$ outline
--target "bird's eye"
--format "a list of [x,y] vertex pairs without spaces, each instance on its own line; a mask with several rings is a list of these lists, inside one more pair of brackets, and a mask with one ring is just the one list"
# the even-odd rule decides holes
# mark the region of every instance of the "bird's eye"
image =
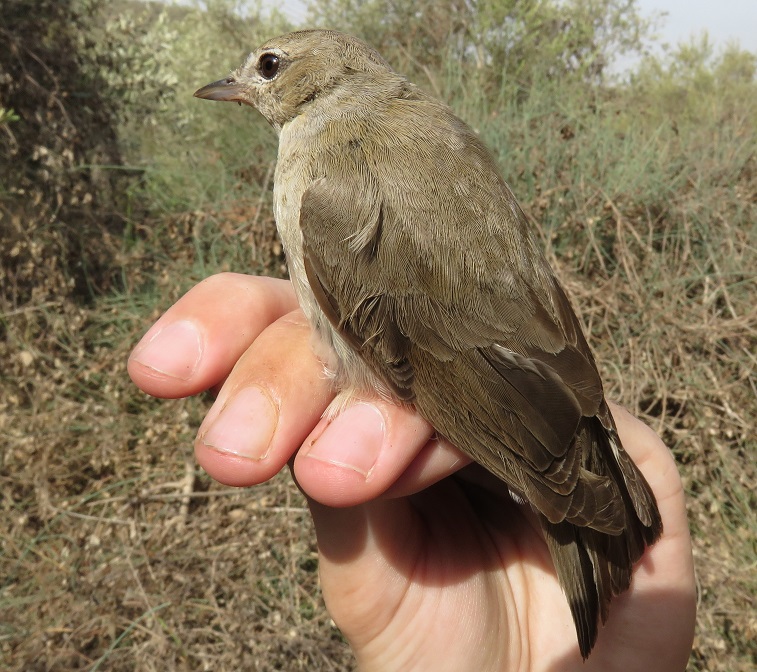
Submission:
[[276,75],[279,69],[280,61],[276,55],[271,53],[265,53],[260,58],[258,68],[261,75],[266,79],[273,79]]

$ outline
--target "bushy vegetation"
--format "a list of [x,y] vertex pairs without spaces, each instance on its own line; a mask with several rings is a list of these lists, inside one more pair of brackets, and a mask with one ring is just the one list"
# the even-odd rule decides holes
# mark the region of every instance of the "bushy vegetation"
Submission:
[[117,107],[94,68],[87,69],[87,57],[78,36],[84,25],[86,6],[76,7],[71,1],[30,3],[22,0],[4,0],[1,7],[3,21],[0,30],[3,47],[0,51],[0,97],[3,113],[0,117],[0,170],[2,174],[2,242],[4,249],[0,265],[0,294],[10,305],[88,292],[87,282],[109,275],[100,262],[111,236],[120,236],[119,188],[105,167],[120,163],[116,123]]
[[[200,399],[155,403],[132,389],[125,373],[126,355],[146,326],[191,284],[218,270],[284,273],[269,206],[276,138],[251,110],[193,100],[193,90],[228,73],[261,39],[288,29],[285,19],[238,0],[172,5],[124,0],[0,0],[0,334],[0,424],[7,437],[0,459],[0,668],[12,670],[351,669],[350,656],[319,600],[313,540],[301,497],[286,477],[248,492],[229,492],[195,471],[190,446],[206,402]],[[374,0],[312,0],[309,24],[343,28],[372,42],[396,68],[453,105],[495,151],[508,181],[537,227],[587,326],[611,395],[645,418],[673,448],[687,487],[700,588],[699,622],[691,670],[750,670],[757,664],[757,545],[756,461],[757,370],[757,55],[732,47],[717,51],[703,38],[659,56],[648,55],[652,24],[631,0],[487,0],[445,3]],[[642,59],[629,79],[612,75],[611,58],[626,52]]]

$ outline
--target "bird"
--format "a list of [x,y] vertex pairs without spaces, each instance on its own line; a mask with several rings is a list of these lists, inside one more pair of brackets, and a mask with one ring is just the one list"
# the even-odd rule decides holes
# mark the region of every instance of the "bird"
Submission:
[[527,219],[486,145],[449,107],[392,69],[377,51],[360,39],[331,29],[299,30],[266,41],[227,77],[200,88],[194,95],[203,99],[234,102],[256,108],[279,135],[278,155],[274,178],[274,213],[295,294],[317,338],[316,350],[338,393],[327,413],[335,415],[355,399],[373,395],[412,406],[438,433],[506,484],[514,499],[531,507],[538,517],[558,580],[570,606],[582,658],[589,657],[613,597],[629,588],[634,565],[663,532],[656,500],[643,475],[624,450],[605,398],[597,366],[573,307],[540,246],[535,226]]

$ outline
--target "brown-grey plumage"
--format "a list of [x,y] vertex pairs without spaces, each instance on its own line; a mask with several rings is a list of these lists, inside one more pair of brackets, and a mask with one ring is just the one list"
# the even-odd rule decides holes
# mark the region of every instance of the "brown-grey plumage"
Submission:
[[302,31],[275,38],[256,50],[232,76],[198,90],[195,96],[242,102],[256,107],[278,131],[280,140],[274,192],[276,218],[299,303],[328,349],[325,357],[340,392],[339,405],[351,396],[375,393],[412,404],[441,434],[505,482],[513,493],[530,503],[539,516],[556,571],[572,610],[582,656],[587,657],[596,639],[599,620],[606,621],[610,598],[629,587],[633,565],[663,529],[654,498],[643,476],[624,452],[604,397],[601,380],[577,318],[538,245],[536,237],[489,153],[473,132],[445,106],[391,70],[374,50],[355,38],[332,31]]

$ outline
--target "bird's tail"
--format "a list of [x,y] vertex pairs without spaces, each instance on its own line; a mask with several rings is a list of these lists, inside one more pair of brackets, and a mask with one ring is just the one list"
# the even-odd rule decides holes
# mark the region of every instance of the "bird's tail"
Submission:
[[652,492],[644,477],[622,447],[606,405],[596,417],[584,419],[585,426],[579,430],[576,440],[590,440],[594,445],[583,454],[587,456],[586,469],[611,478],[618,485],[626,522],[620,534],[613,535],[588,527],[581,527],[567,521],[552,523],[541,517],[547,543],[552,556],[559,581],[568,600],[577,632],[580,651],[585,660],[596,642],[599,624],[606,621],[612,597],[626,590],[630,586],[633,566],[642,556],[646,547],[652,545],[662,533],[662,521]]

